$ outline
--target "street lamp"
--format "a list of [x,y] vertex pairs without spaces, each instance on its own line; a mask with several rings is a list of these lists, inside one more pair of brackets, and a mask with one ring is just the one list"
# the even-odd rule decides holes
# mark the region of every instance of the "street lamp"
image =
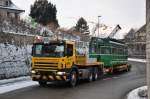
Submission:
[[100,21],[100,19],[99,21],[100,17],[101,17],[103,16],[98,16],[98,38],[100,34],[99,32],[99,28],[100,24],[99,25]]

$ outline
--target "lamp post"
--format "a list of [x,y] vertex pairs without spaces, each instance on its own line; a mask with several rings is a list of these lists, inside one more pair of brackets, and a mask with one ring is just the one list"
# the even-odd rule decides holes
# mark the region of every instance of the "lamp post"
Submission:
[[98,38],[100,34],[99,28],[100,26],[100,20],[99,20],[101,16],[98,16]]

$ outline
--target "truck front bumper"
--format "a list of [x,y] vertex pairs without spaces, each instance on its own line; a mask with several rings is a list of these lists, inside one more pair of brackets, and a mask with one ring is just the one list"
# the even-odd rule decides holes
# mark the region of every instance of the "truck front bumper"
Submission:
[[69,79],[68,80],[69,76],[65,73],[67,72],[59,72],[61,71],[57,72],[45,71],[33,71],[32,69],[32,80],[35,81],[48,81],[52,82],[53,81],[68,81]]

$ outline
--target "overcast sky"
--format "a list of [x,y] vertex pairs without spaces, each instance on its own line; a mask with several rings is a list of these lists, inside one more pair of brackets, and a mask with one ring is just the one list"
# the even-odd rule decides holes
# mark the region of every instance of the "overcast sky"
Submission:
[[[145,3],[146,5],[145,0],[48,0],[51,1],[54,5],[55,3],[58,11],[57,15],[58,17],[59,23],[61,26],[62,27],[67,27],[67,28],[71,27],[75,25],[77,20],[79,17],[83,17],[89,22],[94,21],[92,22],[97,22],[97,16],[99,15],[103,16],[100,18],[101,22],[109,26],[115,26],[116,24],[120,24],[123,29],[122,32],[126,32],[131,28],[137,28],[145,24]],[[29,14],[30,10],[30,5],[34,3],[35,0],[11,0],[20,8],[26,10],[26,11],[23,15],[23,16],[27,16]],[[89,24],[91,26],[92,26],[90,22]]]

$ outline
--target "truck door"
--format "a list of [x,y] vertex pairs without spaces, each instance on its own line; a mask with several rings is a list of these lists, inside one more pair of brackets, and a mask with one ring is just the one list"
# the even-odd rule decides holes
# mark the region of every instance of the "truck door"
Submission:
[[73,46],[74,48],[73,44],[67,44],[66,49],[66,57],[67,55],[66,66],[67,68],[71,68],[72,64],[73,66],[74,60],[74,50]]

